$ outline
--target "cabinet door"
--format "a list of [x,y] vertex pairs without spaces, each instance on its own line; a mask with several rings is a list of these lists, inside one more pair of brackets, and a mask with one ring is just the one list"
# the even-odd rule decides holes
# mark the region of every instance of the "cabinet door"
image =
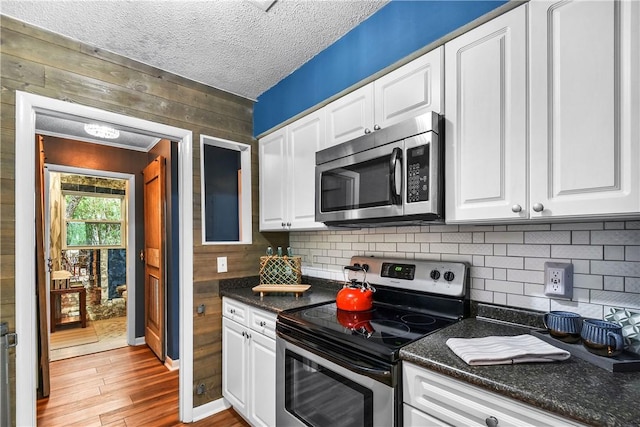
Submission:
[[526,4],[502,15],[460,36],[445,44],[445,92],[446,218],[447,222],[503,219],[512,220],[527,217],[526,182],[527,173],[526,158],[527,87],[526,82]]
[[289,199],[288,216],[291,230],[314,229],[320,229],[325,228],[324,224],[315,221],[315,153],[324,147],[325,139],[325,109],[321,109],[291,124],[287,128],[289,171],[289,177],[287,185],[287,194]]
[[260,214],[260,231],[266,231],[283,230],[286,219],[285,215],[287,199],[286,201],[285,185],[287,180],[286,171],[287,164],[285,151],[286,145],[286,136],[285,129],[283,128],[263,138],[259,142],[259,151],[260,173],[259,179],[260,185],[259,191],[260,197],[260,202],[259,206]]
[[374,120],[374,95],[373,82],[334,101],[326,106],[327,126],[327,147],[335,145],[363,135],[366,133],[373,131]]
[[443,81],[441,77],[443,64],[444,47],[439,47],[382,77],[375,81],[375,124],[383,128],[428,111],[434,111],[442,115],[443,97],[444,93],[442,86]]
[[636,1],[558,1],[554,2],[531,2],[531,128],[531,208],[538,202],[544,210],[531,212],[532,217],[543,218],[547,217],[635,213],[640,211],[640,177],[639,173],[640,107],[639,61],[640,51],[640,4]]
[[245,336],[247,332],[246,328],[240,325],[235,322],[223,317],[222,371],[222,394],[232,405],[236,411],[246,416],[248,410],[247,405],[248,394],[247,390],[248,384],[247,370],[248,364],[248,348]]
[[249,404],[249,412],[248,417],[252,425],[257,426],[275,426],[276,410],[276,380],[275,376],[276,366],[276,344],[274,340],[252,331],[250,341],[249,370],[250,374],[249,381],[249,389],[250,393]]

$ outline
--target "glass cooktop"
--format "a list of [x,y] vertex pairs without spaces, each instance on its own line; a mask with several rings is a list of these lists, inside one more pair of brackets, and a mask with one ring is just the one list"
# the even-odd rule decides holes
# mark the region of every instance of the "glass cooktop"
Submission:
[[287,325],[291,325],[303,330],[307,334],[319,338],[336,342],[376,354],[396,354],[401,347],[439,329],[454,323],[453,320],[387,305],[375,304],[371,310],[355,312],[339,310],[334,302],[293,311],[286,311],[280,314],[279,321]]

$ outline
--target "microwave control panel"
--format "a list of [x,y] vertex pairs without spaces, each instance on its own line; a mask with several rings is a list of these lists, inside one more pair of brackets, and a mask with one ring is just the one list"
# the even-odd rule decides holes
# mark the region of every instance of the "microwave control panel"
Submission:
[[411,203],[414,202],[429,201],[429,145],[425,144],[407,149],[407,202]]

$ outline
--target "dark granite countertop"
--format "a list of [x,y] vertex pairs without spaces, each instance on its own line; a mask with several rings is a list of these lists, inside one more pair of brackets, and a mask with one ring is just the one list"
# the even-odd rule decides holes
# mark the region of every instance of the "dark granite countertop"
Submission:
[[640,372],[626,372],[612,373],[572,356],[568,361],[553,363],[539,363],[487,366],[469,366],[446,346],[446,340],[453,337],[468,338],[491,336],[517,335],[530,332],[528,328],[487,319],[471,318],[457,323],[404,347],[399,354],[402,359],[500,394],[587,424],[601,426],[640,426]]
[[340,287],[335,284],[311,283],[310,289],[304,292],[301,296],[297,297],[293,294],[287,293],[273,293],[267,294],[261,298],[259,293],[252,292],[252,287],[257,285],[259,281],[255,281],[253,285],[239,285],[225,286],[221,284],[219,292],[221,296],[225,296],[265,310],[277,313],[284,310],[297,308],[331,301],[335,301],[336,294]]

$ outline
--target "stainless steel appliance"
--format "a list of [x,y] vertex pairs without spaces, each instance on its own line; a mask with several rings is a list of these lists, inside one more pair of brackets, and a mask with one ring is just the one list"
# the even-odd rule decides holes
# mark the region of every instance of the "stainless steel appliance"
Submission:
[[443,187],[442,170],[443,154],[440,143],[440,116],[431,112],[324,150],[316,152],[316,221],[334,225],[357,224],[361,226],[369,223],[434,221],[443,219]]
[[[468,313],[467,283],[468,269],[464,263],[353,257],[350,266],[361,266],[367,269],[367,278],[375,287],[373,309],[366,311],[350,312],[337,309],[334,301],[294,310],[286,310],[278,314],[276,348],[276,420],[278,426],[402,426],[401,379],[399,353],[403,346],[465,317]],[[349,270],[349,280],[358,274]]]

